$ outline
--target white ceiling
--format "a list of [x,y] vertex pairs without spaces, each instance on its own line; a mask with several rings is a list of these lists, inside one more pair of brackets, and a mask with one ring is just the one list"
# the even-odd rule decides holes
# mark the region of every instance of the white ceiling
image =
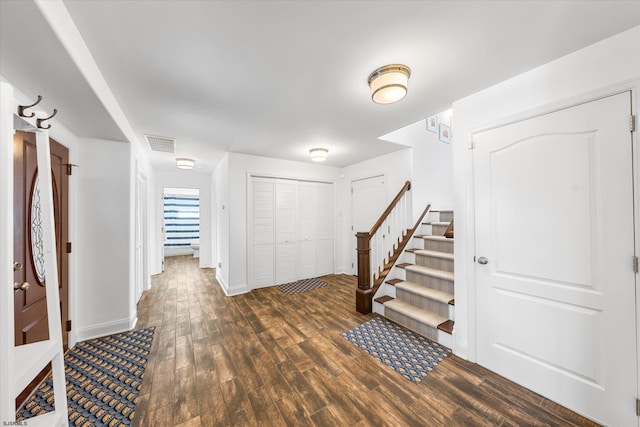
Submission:
[[[640,1],[298,1],[63,1],[67,9],[138,138],[144,143],[143,133],[176,138],[177,155],[196,158],[200,172],[212,171],[226,151],[309,162],[308,149],[318,146],[329,148],[329,165],[344,166],[406,147],[377,138],[450,107],[453,101],[549,61],[640,24]],[[25,20],[39,24],[42,18],[31,3],[1,0],[0,74],[21,88],[36,88],[59,107],[60,120],[79,135],[124,140],[124,136],[89,88],[50,29],[24,25]],[[390,63],[404,63],[412,69],[407,97],[394,105],[376,105],[371,101],[366,78],[375,68]],[[155,167],[175,169],[174,155],[152,153]],[[28,49],[45,43],[44,56],[39,58]]]

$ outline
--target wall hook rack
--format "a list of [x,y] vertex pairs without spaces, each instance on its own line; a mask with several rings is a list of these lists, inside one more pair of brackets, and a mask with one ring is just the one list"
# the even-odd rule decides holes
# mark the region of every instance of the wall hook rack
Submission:
[[38,118],[36,121],[36,126],[40,129],[50,129],[51,127],[51,125],[43,126],[42,123],[49,120],[54,117],[57,113],[57,109],[54,109],[52,114],[48,117],[44,118]]
[[30,115],[26,115],[25,112],[26,109],[31,108],[35,106],[40,103],[42,99],[42,95],[38,95],[36,102],[30,105],[22,106],[23,105],[18,106],[18,114],[20,117],[31,118],[35,116],[35,113],[33,112],[32,111]]

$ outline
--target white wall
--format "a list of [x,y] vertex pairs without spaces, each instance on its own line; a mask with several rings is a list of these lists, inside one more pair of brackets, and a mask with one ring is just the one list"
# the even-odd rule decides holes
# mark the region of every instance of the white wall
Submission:
[[216,278],[226,293],[229,294],[229,229],[230,225],[229,206],[229,154],[226,154],[221,161],[214,172],[213,177],[215,188],[215,209],[216,257],[214,266],[216,269]]
[[162,270],[162,223],[163,209],[162,205],[163,195],[163,188],[167,187],[180,188],[194,188],[200,190],[200,253],[199,264],[201,268],[214,267],[213,252],[213,238],[212,187],[212,175],[198,172],[194,170],[176,170],[175,172],[155,171],[152,185],[151,196],[151,204],[150,208],[152,219],[152,254],[151,274],[159,274]]
[[131,277],[132,261],[131,246],[132,236],[130,227],[131,215],[131,190],[130,145],[118,142],[88,139],[80,139],[77,146],[79,167],[73,172],[78,184],[77,223],[78,240],[75,247],[78,279],[76,289],[78,302],[77,323],[77,332],[80,340],[130,329],[135,323],[135,310],[130,306],[132,281]]
[[[429,202],[433,209],[453,209],[453,152],[452,145],[440,141],[438,133],[427,131],[426,120],[422,120],[383,136],[380,139],[412,147],[411,161],[412,167],[413,215],[416,220]],[[451,110],[436,115],[439,123],[451,125]]]
[[337,233],[340,249],[340,258],[335,270],[340,273],[351,273],[351,268],[353,244],[355,240],[355,232],[351,230],[352,221],[351,202],[351,181],[381,175],[385,175],[386,195],[382,196],[386,198],[387,204],[393,199],[407,180],[412,180],[412,150],[408,148],[345,167],[341,171],[337,200],[338,210],[336,217]]
[[474,255],[474,244],[472,152],[469,148],[471,132],[580,102],[618,90],[633,88],[640,78],[640,27],[636,27],[625,32],[573,53],[453,103],[454,131],[454,204],[456,223],[455,252],[455,298],[456,304],[455,351],[459,356],[475,360],[476,356],[475,315],[475,267],[472,261]]
[[[225,290],[229,295],[248,291],[247,281],[247,177],[249,173],[271,176],[336,183],[339,179],[340,172],[338,168],[324,165],[268,158],[235,153],[229,153],[228,173],[229,185],[228,202],[229,232],[231,237],[229,241],[229,267],[228,286]],[[334,246],[334,269],[337,264],[336,261],[337,251]],[[334,201],[336,192],[336,185],[334,185]],[[334,233],[334,244],[338,241]]]

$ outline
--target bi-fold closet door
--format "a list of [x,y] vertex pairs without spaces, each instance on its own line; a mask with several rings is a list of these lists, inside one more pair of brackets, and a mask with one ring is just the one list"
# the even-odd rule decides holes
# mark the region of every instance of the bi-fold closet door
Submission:
[[250,181],[251,191],[249,213],[249,287],[254,288],[275,285],[332,273],[333,265],[332,184],[284,179],[252,177]]

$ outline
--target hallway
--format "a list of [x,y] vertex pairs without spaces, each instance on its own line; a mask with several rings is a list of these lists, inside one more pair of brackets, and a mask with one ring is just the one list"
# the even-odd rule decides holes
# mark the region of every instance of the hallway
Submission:
[[136,409],[135,426],[311,425],[325,426],[340,425],[358,426],[377,425],[417,426],[450,425],[498,426],[523,425],[594,425],[578,415],[483,368],[452,355],[448,357],[421,384],[412,383],[341,337],[340,333],[369,319],[373,315],[361,315],[354,310],[355,278],[347,275],[334,275],[323,278],[330,286],[301,294],[287,295],[272,287],[233,297],[226,297],[214,277],[214,269],[198,269],[198,260],[185,256],[167,258],[165,272],[153,278],[152,289],[144,293],[138,307],[139,318],[137,328],[156,326],[155,338]]

